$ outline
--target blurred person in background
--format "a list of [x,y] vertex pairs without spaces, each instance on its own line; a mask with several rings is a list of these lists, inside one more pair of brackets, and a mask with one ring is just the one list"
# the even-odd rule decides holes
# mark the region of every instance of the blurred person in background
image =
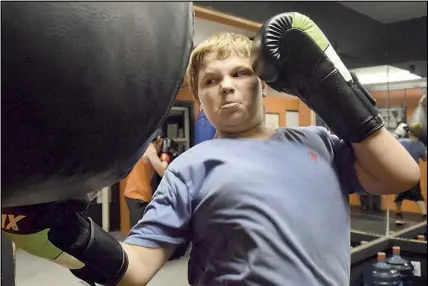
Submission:
[[[422,123],[410,123],[408,134],[409,134],[409,138],[402,138],[398,139],[403,146],[409,153],[418,164],[420,160],[426,161],[427,157],[427,151],[425,146],[419,139],[420,135],[422,131]],[[401,210],[403,200],[408,200],[416,202],[424,218],[426,221],[427,215],[424,199],[421,192],[420,182],[409,190],[405,192],[398,194],[395,199],[396,207],[396,225],[404,225],[403,216]]]
[[138,161],[130,173],[120,184],[123,186],[125,199],[129,209],[130,217],[130,223],[131,229],[142,218],[147,206],[152,199],[153,191],[152,181],[155,173],[162,177],[170,162],[170,156],[161,151],[168,146],[162,146],[168,144],[167,138],[163,138],[162,130],[158,129],[155,133],[153,138],[147,149],[143,155]]

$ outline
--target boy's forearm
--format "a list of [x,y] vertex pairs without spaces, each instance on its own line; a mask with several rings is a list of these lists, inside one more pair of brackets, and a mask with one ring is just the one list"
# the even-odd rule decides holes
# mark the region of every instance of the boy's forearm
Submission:
[[128,268],[125,274],[117,286],[142,286],[147,285],[154,276],[170,257],[174,251],[174,248],[148,248],[131,244],[120,242],[121,246],[128,256]]
[[352,144],[356,157],[358,163],[371,178],[373,182],[378,181],[370,185],[382,186],[382,190],[376,190],[377,193],[385,194],[401,192],[411,188],[419,181],[420,176],[419,167],[407,151],[385,128],[382,128],[360,143],[354,143]]
[[137,254],[131,245],[121,242],[121,245],[128,257],[128,268],[125,274],[117,286],[142,286],[146,285],[149,281],[149,279],[145,279],[144,276],[145,269],[141,269],[138,264],[139,259]]

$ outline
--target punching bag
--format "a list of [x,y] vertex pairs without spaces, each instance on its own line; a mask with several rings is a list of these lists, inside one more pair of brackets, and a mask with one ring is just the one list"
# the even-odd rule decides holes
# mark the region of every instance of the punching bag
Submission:
[[214,127],[210,122],[203,111],[201,111],[196,119],[195,130],[194,144],[196,145],[204,141],[208,140],[213,139],[216,133],[216,129]]
[[420,133],[419,140],[422,142],[426,145],[427,145],[427,102],[426,95],[423,95],[420,100],[413,114],[412,115],[410,125],[416,123],[420,123],[422,126],[421,135]]
[[2,79],[2,174],[2,206],[21,206],[63,200],[111,185],[127,175],[146,149],[153,133],[166,117],[183,80],[193,43],[193,8],[191,2],[3,2],[2,7],[2,41],[1,45]]

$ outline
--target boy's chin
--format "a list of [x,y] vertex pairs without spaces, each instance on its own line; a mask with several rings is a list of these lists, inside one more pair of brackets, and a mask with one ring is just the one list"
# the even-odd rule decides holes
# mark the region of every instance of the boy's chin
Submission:
[[249,126],[248,122],[244,120],[237,120],[235,121],[223,122],[220,127],[215,128],[219,131],[223,133],[234,134],[236,134],[248,131],[248,129],[252,129]]
[[237,113],[229,114],[227,115],[229,116],[222,116],[222,118],[220,120],[222,127],[224,127],[228,129],[234,129],[238,130],[244,125],[246,125],[247,121],[247,116],[246,116],[240,112],[235,112]]

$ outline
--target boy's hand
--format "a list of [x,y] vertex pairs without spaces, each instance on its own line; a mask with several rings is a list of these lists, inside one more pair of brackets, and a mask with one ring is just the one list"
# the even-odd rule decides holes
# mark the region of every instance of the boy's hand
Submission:
[[284,13],[273,17],[264,23],[254,39],[251,57],[253,68],[259,77],[274,89],[299,97],[304,102],[329,126],[336,135],[354,143],[359,143],[384,126],[383,122],[375,105],[375,101],[358,81],[355,75],[351,75],[338,56],[321,30],[307,17],[301,14],[293,12],[294,13]]

